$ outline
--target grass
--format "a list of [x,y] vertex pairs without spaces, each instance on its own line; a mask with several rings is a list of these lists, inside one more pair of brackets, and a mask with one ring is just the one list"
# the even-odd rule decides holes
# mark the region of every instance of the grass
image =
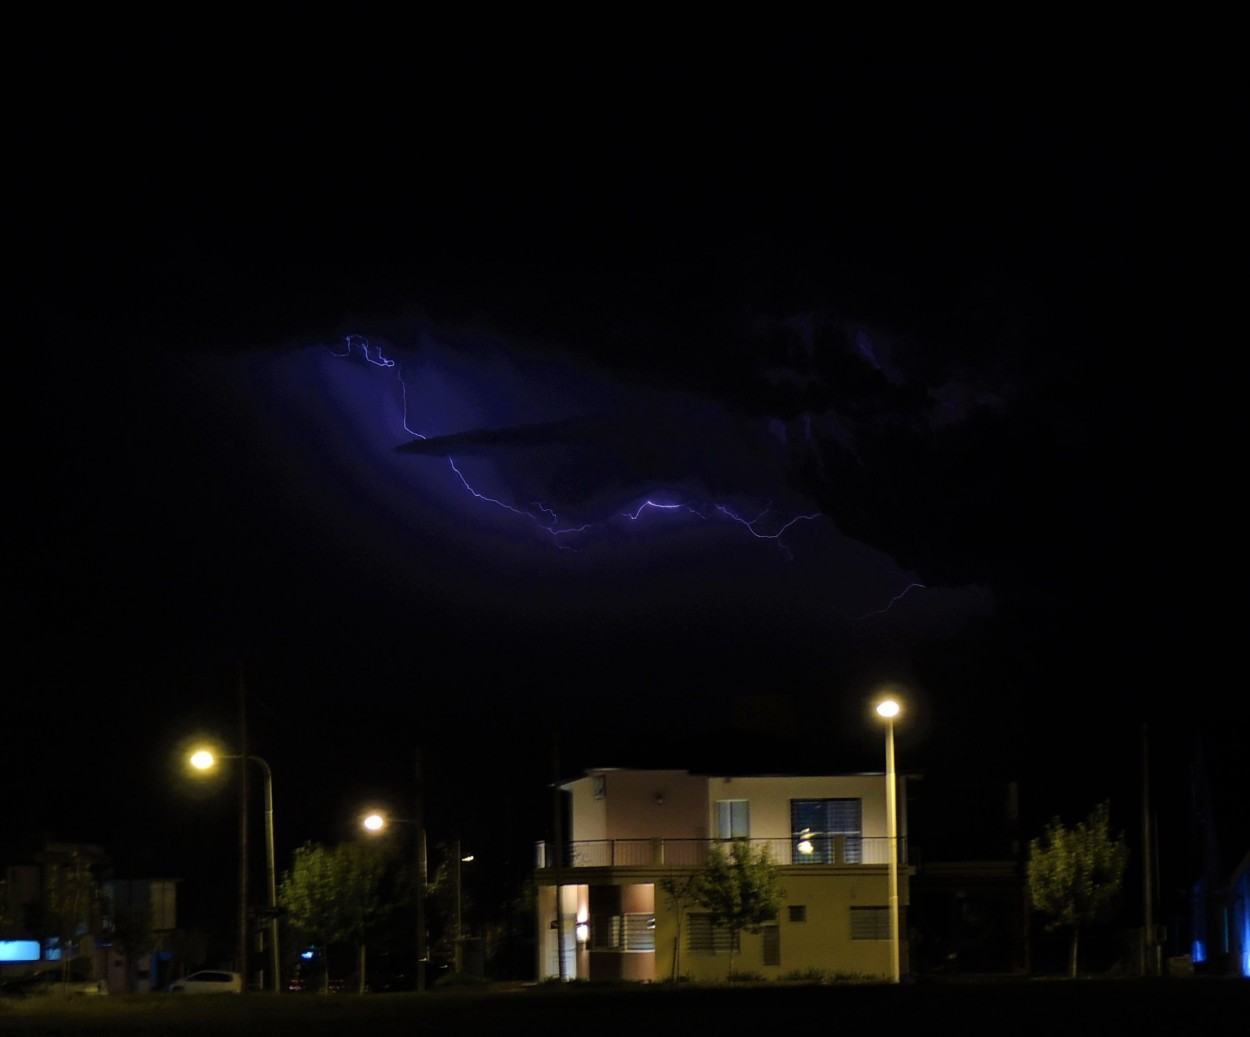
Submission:
[[665,1029],[744,1032],[746,1027],[786,1025],[795,1019],[837,1019],[839,1030],[873,1032],[888,1018],[891,1032],[931,1030],[935,1020],[948,1020],[964,1037],[1082,1032],[1112,1018],[1118,1032],[1184,1033],[1250,1018],[1250,981],[1198,978],[1159,980],[1000,980],[988,983],[803,985],[713,986],[659,984],[618,986],[497,986],[429,991],[425,994],[192,996],[126,995],[63,1002],[55,998],[0,1003],[0,1032],[6,1036],[84,1034],[135,1037],[338,1037],[360,1033],[375,1037],[434,1037],[495,1032],[587,1033],[597,1037],[634,1036],[660,1022]]

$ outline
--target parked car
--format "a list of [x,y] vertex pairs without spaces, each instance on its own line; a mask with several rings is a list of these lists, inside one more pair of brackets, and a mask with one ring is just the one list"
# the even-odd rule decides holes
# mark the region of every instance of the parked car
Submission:
[[172,993],[202,994],[207,993],[241,993],[243,989],[242,975],[236,972],[217,970],[200,970],[170,984],[168,990]]
[[95,996],[109,994],[105,980],[93,978],[79,971],[73,969],[66,971],[59,967],[55,967],[0,983],[0,994],[17,997],[48,995],[75,996]]

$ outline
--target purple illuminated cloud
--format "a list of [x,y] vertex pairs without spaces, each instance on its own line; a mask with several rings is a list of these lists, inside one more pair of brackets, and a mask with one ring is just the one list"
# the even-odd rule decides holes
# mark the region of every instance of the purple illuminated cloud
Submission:
[[286,472],[325,538],[350,545],[355,566],[382,573],[415,594],[465,596],[484,585],[532,608],[576,609],[580,594],[604,590],[637,612],[656,601],[715,601],[717,608],[759,609],[778,618],[791,614],[819,623],[875,622],[946,623],[987,607],[983,592],[925,592],[922,581],[871,547],[847,538],[790,479],[791,438],[803,436],[803,422],[732,413],[715,401],[633,385],[568,356],[530,351],[493,339],[422,329],[401,344],[364,335],[252,357],[246,364],[271,461]]

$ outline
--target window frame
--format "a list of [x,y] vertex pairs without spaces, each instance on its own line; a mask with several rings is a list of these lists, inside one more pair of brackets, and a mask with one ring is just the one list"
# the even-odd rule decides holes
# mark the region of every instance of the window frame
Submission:
[[724,841],[731,841],[738,838],[750,838],[750,818],[749,799],[722,799],[715,801],[717,839]]
[[[845,863],[858,864],[863,862],[863,797],[820,797],[816,798],[791,798],[790,805],[792,862],[800,865]],[[812,852],[804,853],[798,848],[805,839],[812,844]],[[842,859],[838,861],[835,848],[840,837],[843,850]],[[816,824],[800,823],[809,820]]]

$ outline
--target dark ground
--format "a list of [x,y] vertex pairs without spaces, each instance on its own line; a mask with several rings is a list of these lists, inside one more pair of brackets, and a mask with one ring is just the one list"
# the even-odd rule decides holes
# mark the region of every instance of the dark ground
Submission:
[[788,1030],[851,1033],[929,1033],[939,1030],[971,1037],[981,1034],[1045,1035],[1102,1032],[1161,1034],[1233,1031],[1250,1016],[1250,984],[1240,980],[1199,978],[1164,980],[1021,980],[914,985],[780,986],[741,989],[648,987],[501,988],[478,991],[441,991],[418,995],[217,998],[115,997],[104,1003],[79,1003],[68,1006],[0,1008],[0,1032],[7,1034],[216,1034],[228,1028],[235,1037],[367,1033],[374,1037],[467,1033],[636,1035],[660,1022],[671,1033],[709,1032],[744,1033],[780,1026]]

